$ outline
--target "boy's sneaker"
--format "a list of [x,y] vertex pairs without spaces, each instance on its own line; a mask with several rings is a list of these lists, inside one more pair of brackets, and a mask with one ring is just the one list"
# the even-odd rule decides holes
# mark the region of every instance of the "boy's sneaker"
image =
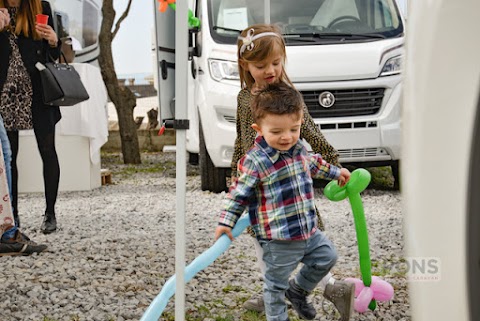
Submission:
[[243,305],[243,307],[247,310],[255,311],[260,312],[264,312],[265,307],[264,304],[264,300],[263,295],[255,294],[256,295],[252,295],[249,300],[246,301]]
[[24,234],[19,231],[17,231],[14,238],[0,242],[0,256],[30,255],[34,253],[39,253],[44,251],[48,247],[42,244],[38,244],[32,241]]
[[328,283],[323,294],[325,298],[333,303],[341,316],[341,321],[349,321],[353,310],[355,289],[355,285],[353,283],[337,280],[335,280],[334,285]]
[[308,320],[313,320],[316,315],[316,311],[312,304],[307,301],[308,292],[301,289],[295,282],[293,278],[289,282],[289,288],[285,293],[285,295],[290,302],[297,313],[301,318]]

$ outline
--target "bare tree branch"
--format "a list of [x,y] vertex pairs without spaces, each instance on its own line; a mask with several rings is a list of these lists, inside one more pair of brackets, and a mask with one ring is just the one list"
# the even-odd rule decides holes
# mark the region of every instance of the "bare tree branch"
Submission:
[[112,40],[114,39],[116,35],[120,28],[120,26],[124,19],[128,16],[132,1],[133,0],[129,0],[127,7],[116,23],[115,25],[115,29],[112,34]]
[[[119,84],[113,60],[112,45],[113,36],[112,29],[115,19],[115,11],[113,5],[113,0],[103,0],[102,11],[102,21],[99,36],[100,53],[98,59],[99,64],[102,75],[109,97],[114,104],[117,112],[123,159],[125,164],[140,164],[141,162],[139,143],[138,139],[137,126],[134,120],[134,109],[136,105],[136,97],[129,88]],[[127,8],[121,19],[122,21],[128,15],[129,9],[132,1],[130,0]],[[117,23],[115,34],[118,31],[120,24]]]

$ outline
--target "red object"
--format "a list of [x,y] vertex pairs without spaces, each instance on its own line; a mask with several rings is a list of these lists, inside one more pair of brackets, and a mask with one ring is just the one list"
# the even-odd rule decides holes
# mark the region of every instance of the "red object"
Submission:
[[158,136],[164,135],[163,134],[165,130],[165,125],[164,125],[159,129]]
[[39,24],[47,24],[48,22],[48,17],[49,19],[48,15],[41,14],[37,14],[36,17],[36,22]]
[[176,0],[158,0],[159,4],[159,11],[163,13],[164,12],[165,12],[169,4],[175,3]]

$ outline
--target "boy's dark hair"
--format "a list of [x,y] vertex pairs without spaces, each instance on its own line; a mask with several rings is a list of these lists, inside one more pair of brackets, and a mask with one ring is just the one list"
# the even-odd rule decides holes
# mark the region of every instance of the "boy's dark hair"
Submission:
[[301,117],[302,115],[304,102],[301,94],[294,88],[284,83],[281,82],[276,84],[271,84],[256,93],[255,94],[251,104],[252,115],[255,122],[258,122],[268,114],[284,115],[285,114],[295,114]]

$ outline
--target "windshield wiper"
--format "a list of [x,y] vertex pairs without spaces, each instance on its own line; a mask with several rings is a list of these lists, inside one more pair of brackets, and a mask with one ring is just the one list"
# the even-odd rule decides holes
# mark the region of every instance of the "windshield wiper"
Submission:
[[361,33],[357,34],[351,33],[315,33],[311,36],[320,38],[325,37],[339,37],[344,38],[348,37],[349,38],[353,38],[357,37],[364,38],[385,39],[386,37],[385,36],[381,34]]
[[312,37],[312,35],[310,34],[283,34],[284,39],[288,42],[289,41],[309,42],[315,42],[317,41],[311,38],[310,39],[307,37]]
[[[320,33],[314,32],[312,33],[285,34],[283,35],[286,41],[311,42],[315,42],[320,39],[326,40],[326,39],[330,40],[339,39],[343,41],[347,39],[385,39],[386,37],[381,34],[375,34],[365,33],[361,34],[347,33]],[[313,40],[317,38],[318,40]]]
[[222,30],[227,31],[236,32],[240,34],[241,32],[241,30],[234,29],[218,26],[212,26],[213,30]]

